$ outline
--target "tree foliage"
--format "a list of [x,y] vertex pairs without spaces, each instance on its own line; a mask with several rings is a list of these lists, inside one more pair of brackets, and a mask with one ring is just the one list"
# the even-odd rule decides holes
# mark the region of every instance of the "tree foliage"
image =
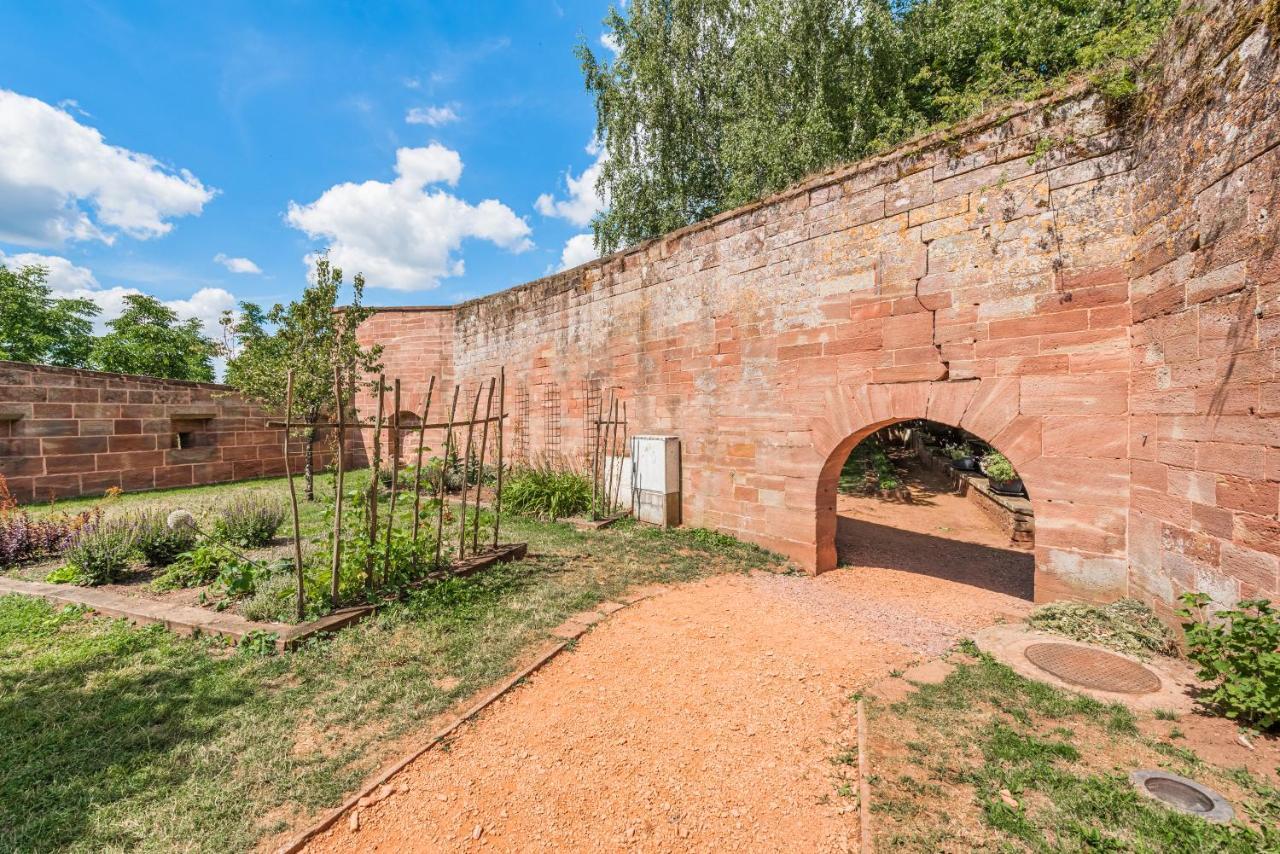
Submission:
[[97,306],[88,299],[60,299],[52,297],[52,290],[47,284],[47,270],[39,266],[26,266],[14,271],[0,265],[0,359],[72,367],[83,367],[87,363],[93,342],[92,318],[99,312]]
[[[277,304],[267,311],[252,303],[240,303],[240,317],[225,320],[232,340],[225,381],[250,399],[276,410],[284,410],[287,370],[294,370],[293,419],[304,425],[314,425],[333,410],[333,371],[336,364],[353,387],[358,377],[377,371],[381,346],[362,347],[356,336],[357,327],[373,312],[362,305],[364,278],[358,274],[354,277],[350,304],[337,311],[343,280],[342,270],[332,266],[325,257],[316,262],[314,281],[304,289],[300,299],[287,305]],[[307,426],[301,430],[306,443],[306,496],[313,498],[313,456],[316,430]]]
[[131,294],[124,297],[125,309],[119,317],[107,323],[108,333],[94,341],[89,357],[89,366],[99,370],[172,379],[211,382],[214,378],[212,359],[216,352],[215,343],[203,334],[200,321],[195,318],[180,320],[175,312],[153,297],[140,294]]
[[592,224],[601,250],[612,251],[759,198],[833,164],[863,157],[939,124],[950,123],[1008,99],[1035,96],[1074,72],[1111,74],[1110,90],[1121,89],[1132,73],[1131,60],[1145,53],[1177,6],[1175,0],[685,0],[632,0],[623,11],[613,8],[604,22],[620,51],[611,59],[602,59],[584,42],[577,48],[588,90],[596,97],[597,133],[607,152],[597,187],[611,204]]

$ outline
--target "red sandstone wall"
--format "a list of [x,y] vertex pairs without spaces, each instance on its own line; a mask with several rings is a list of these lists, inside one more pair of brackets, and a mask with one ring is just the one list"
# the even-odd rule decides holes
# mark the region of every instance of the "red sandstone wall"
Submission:
[[1198,19],[1183,20],[1159,60],[1165,70],[1142,128],[1134,186],[1136,246],[1131,270],[1133,305],[1130,465],[1133,484],[1130,512],[1130,592],[1169,610],[1182,591],[1205,590],[1221,602],[1280,593],[1280,258],[1280,82],[1276,31],[1265,26],[1263,4],[1231,3],[1209,13],[1221,23],[1216,30],[1200,28]]
[[[1124,268],[1128,252],[1129,154],[1094,98],[1071,97],[975,124],[949,142],[936,138],[819,179],[764,203],[723,216],[603,261],[457,308],[452,350],[457,376],[466,382],[506,364],[513,396],[527,389],[531,453],[551,451],[547,427],[557,395],[562,452],[583,454],[583,410],[587,383],[620,388],[635,432],[673,432],[684,438],[685,520],[739,534],[820,569],[833,564],[835,471],[853,439],[889,420],[929,415],[970,427],[999,445],[1025,472],[1044,532],[1039,555],[1049,592],[1056,576],[1085,566],[1094,577],[1125,579],[1127,472],[1115,462],[1126,432],[1129,313]],[[1046,158],[1032,159],[1037,144],[1048,135],[1063,141]]]
[[[1278,439],[1276,236],[1277,39],[1252,4],[1225,0],[1170,38],[1164,79],[1145,125],[1122,127],[1094,95],[1071,93],[971,123],[586,266],[455,307],[452,333],[437,335],[464,385],[507,366],[513,438],[523,435],[531,456],[557,451],[571,458],[585,454],[583,411],[588,387],[615,388],[628,403],[633,432],[671,432],[684,440],[684,520],[737,534],[820,570],[834,565],[834,492],[839,466],[857,440],[892,421],[923,416],[967,428],[1001,448],[1024,475],[1037,516],[1036,597],[1108,600],[1131,594],[1165,606],[1180,589],[1209,589],[1221,598],[1276,591]],[[378,316],[376,337],[393,352],[422,319],[392,310]]]
[[[452,362],[454,324],[452,307],[400,307],[380,310],[359,327],[359,341],[365,346],[381,343],[385,348],[382,358],[388,389],[385,401],[385,416],[389,421],[394,413],[392,386],[397,377],[402,382],[401,411],[403,416],[420,416],[431,377],[436,377],[436,390],[432,397],[428,423],[437,423],[447,421],[454,377]],[[377,400],[367,387],[360,387],[355,400],[361,419],[371,422],[376,415]],[[352,432],[353,459],[359,463],[372,454],[372,430],[367,430],[360,436]],[[416,434],[407,433],[401,445],[402,463],[412,464],[417,447]],[[441,430],[433,430],[423,439],[428,448],[440,447]],[[460,398],[458,410],[464,409]],[[388,452],[384,444],[384,457]]]
[[[227,386],[168,380],[0,361],[0,470],[14,496],[24,502],[83,495],[100,495],[112,486],[129,491],[227,481],[283,474],[282,430],[266,428],[266,414],[231,395]],[[178,428],[191,432],[192,448],[176,448]],[[190,422],[191,416],[209,417],[197,423]],[[316,467],[327,461],[321,452]],[[301,470],[300,454],[294,464]]]

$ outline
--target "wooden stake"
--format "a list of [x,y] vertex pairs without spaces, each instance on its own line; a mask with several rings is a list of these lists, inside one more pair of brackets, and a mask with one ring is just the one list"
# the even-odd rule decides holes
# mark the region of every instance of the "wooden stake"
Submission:
[[296,583],[296,612],[299,623],[305,618],[305,596],[298,503],[289,455],[289,439],[291,428],[294,374],[291,368],[287,371],[286,388],[286,406],[284,440],[284,464],[291,502]]
[[600,404],[598,404],[595,421],[594,438],[591,455],[591,484],[592,488],[591,509],[591,518],[594,520],[599,518],[598,508],[599,504],[598,475],[598,470],[601,422]]
[[499,403],[497,427],[497,463],[493,541],[494,550],[498,547],[502,496],[504,456],[505,379],[505,365],[500,368],[499,383]]
[[492,413],[492,405],[496,379],[491,377],[486,402],[486,418],[482,430],[482,435],[479,452],[475,509],[476,509],[476,522],[472,535],[472,546],[473,554],[479,552],[479,535],[480,505],[483,482],[484,464],[489,426],[489,418]]
[[335,364],[334,369],[334,393],[338,427],[338,440],[336,464],[336,485],[331,572],[331,604],[335,609],[338,605],[340,590],[340,578],[345,465],[344,460],[344,448],[346,435],[344,406],[341,390],[341,368]]
[[418,433],[418,445],[416,457],[414,490],[415,494],[413,513],[412,540],[416,550],[419,534],[421,494],[421,472],[424,447],[424,440],[427,418],[431,404],[436,377],[432,375],[430,379],[428,389],[423,407]]
[[439,502],[438,515],[436,529],[436,542],[433,569],[439,569],[441,561],[441,553],[443,537],[443,525],[446,497],[446,476],[449,452],[453,445],[453,424],[455,417],[459,393],[459,386],[455,384],[450,411],[445,439],[443,456],[439,474],[438,498]]
[[463,463],[463,471],[462,494],[458,557],[460,561],[465,555],[466,537],[467,501],[469,489],[469,464],[473,446],[474,427],[478,414],[478,405],[483,389],[482,382],[477,388],[472,414],[467,426],[466,452]]
[[373,456],[369,492],[368,523],[369,521],[366,562],[366,587],[371,592],[374,586],[374,551],[377,535],[377,515],[378,483],[381,461],[381,438],[385,401],[385,376],[380,374],[378,380],[378,404],[373,436]]
[[389,431],[392,469],[392,479],[384,545],[383,578],[384,583],[389,575],[391,567],[391,541],[393,532],[398,486],[399,459],[403,440],[400,417],[401,405],[401,380],[398,376],[394,381],[393,404],[394,413],[391,420],[392,425]]
[[614,506],[613,497],[611,490],[613,480],[612,465],[609,458],[614,449],[616,441],[616,426],[618,402],[616,398],[616,392],[611,389],[610,396],[608,423],[605,428],[606,448],[603,458],[605,469],[603,476],[605,493],[604,497],[605,519],[612,515]]
[[[627,453],[627,402],[622,400],[622,458],[626,461]],[[618,487],[622,488],[622,468],[618,469]],[[627,507],[631,506],[630,499],[632,495],[627,495]],[[635,495],[635,488],[632,486],[631,492]],[[622,502],[618,502],[618,507],[622,507]]]

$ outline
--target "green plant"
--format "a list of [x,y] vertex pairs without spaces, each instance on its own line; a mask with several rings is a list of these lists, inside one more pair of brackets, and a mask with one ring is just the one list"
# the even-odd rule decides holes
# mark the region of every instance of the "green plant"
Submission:
[[1007,482],[1017,479],[1017,472],[1007,458],[998,452],[992,451],[982,457],[982,469],[990,480],[1001,482]]
[[959,444],[945,447],[945,451],[948,457],[953,460],[958,460],[972,457],[973,453],[967,444]]
[[269,656],[274,654],[276,650],[276,642],[278,638],[277,633],[258,630],[252,630],[242,637],[238,646],[241,653],[252,656]]
[[253,493],[248,493],[234,498],[223,508],[214,528],[217,535],[231,543],[246,548],[259,548],[269,545],[285,518],[285,510],[281,503]]
[[135,538],[138,552],[149,566],[162,567],[170,564],[182,554],[189,551],[195,545],[197,533],[193,528],[180,526],[171,529],[167,523],[167,513],[161,509],[146,509],[128,519],[134,526]]
[[119,518],[104,521],[92,527],[83,528],[76,536],[74,542],[64,553],[70,574],[66,580],[84,586],[95,586],[118,580],[127,572],[131,558],[135,551],[134,527],[128,520]]
[[1212,600],[1207,594],[1190,592],[1182,595],[1183,608],[1177,613],[1186,620],[1183,625],[1189,658],[1199,666],[1198,677],[1213,684],[1206,698],[1229,718],[1262,729],[1271,729],[1280,723],[1280,616],[1266,599],[1241,600],[1235,608],[1211,610]]
[[292,562],[286,559],[276,561],[271,564],[264,565],[229,557],[222,564],[211,586],[215,592],[229,599],[241,598],[253,595],[261,582],[273,574],[292,571]]
[[589,478],[575,472],[554,470],[549,466],[537,466],[513,471],[504,483],[503,498],[505,508],[514,513],[531,517],[557,519],[586,512],[591,508],[592,488]]
[[356,385],[360,376],[378,372],[381,346],[361,347],[355,329],[372,314],[363,304],[364,278],[357,273],[348,296],[343,296],[343,272],[323,256],[316,259],[313,278],[297,300],[286,305],[278,304],[266,311],[255,303],[241,302],[238,313],[224,312],[222,323],[231,343],[225,381],[247,397],[273,410],[282,410],[285,403],[285,371],[293,370],[293,422],[298,425],[295,435],[302,440],[304,493],[309,502],[314,499],[314,449],[320,433],[315,427],[332,409],[335,362],[349,385]]
[[897,468],[890,458],[880,437],[876,434],[864,440],[855,447],[842,467],[839,488],[846,493],[869,491],[877,489],[883,492],[895,490],[901,486]]
[[295,587],[296,583],[291,564],[285,567],[286,572],[275,572],[255,577],[252,582],[254,587],[240,610],[243,616],[250,620],[271,622],[290,622],[296,619]]
[[204,543],[178,556],[168,567],[165,572],[152,581],[152,588],[158,591],[196,587],[211,583],[218,575],[226,563],[234,559],[224,549],[212,544]]

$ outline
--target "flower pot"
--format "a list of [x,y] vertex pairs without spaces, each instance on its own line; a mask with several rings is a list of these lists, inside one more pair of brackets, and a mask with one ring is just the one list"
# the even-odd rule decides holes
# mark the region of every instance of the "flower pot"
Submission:
[[1024,487],[1023,482],[1020,478],[1016,478],[1006,481],[999,481],[988,478],[988,484],[991,490],[996,493],[1002,495],[1019,497],[1024,494]]
[[960,471],[977,471],[979,467],[976,458],[969,456],[951,460],[951,465],[953,469]]

